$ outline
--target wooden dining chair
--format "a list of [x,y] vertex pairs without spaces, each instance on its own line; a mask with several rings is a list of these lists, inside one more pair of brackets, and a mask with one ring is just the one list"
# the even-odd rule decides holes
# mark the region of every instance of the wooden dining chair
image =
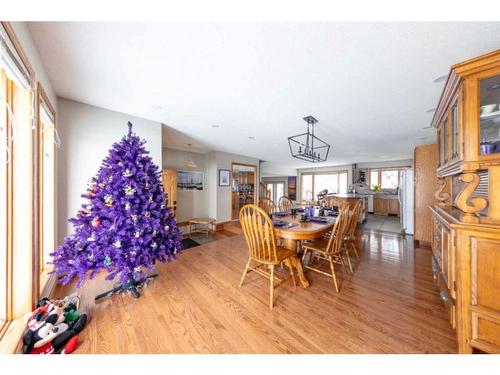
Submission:
[[278,203],[278,207],[279,211],[286,211],[290,212],[294,207],[294,205],[292,201],[289,197],[285,196],[281,196],[283,197],[280,197]]
[[352,210],[350,210],[349,215],[349,219],[347,227],[344,236],[344,240],[343,244],[345,249],[349,264],[351,272],[353,271],[349,252],[350,247],[353,251],[357,260],[360,259],[358,251],[355,244],[356,240],[355,233],[359,219],[362,207],[362,203],[360,199],[354,206]]
[[[303,266],[306,268],[319,273],[332,277],[337,293],[339,290],[334,264],[341,264],[344,274],[347,274],[347,272],[343,257],[343,242],[345,231],[347,226],[348,210],[346,209],[341,209],[334,225],[331,236],[328,238],[323,237],[312,241],[303,243],[302,247],[304,251],[302,258],[303,263],[307,254],[311,253],[311,263]],[[313,259],[322,260],[326,260],[329,262],[331,274],[318,268],[313,267]]]
[[272,214],[273,213],[278,212],[278,208],[274,202],[271,199],[267,198],[260,198],[259,200],[259,204],[258,206],[262,209],[268,214]]
[[[241,208],[239,215],[240,222],[249,251],[249,259],[246,266],[239,285],[241,287],[248,272],[254,271],[270,279],[270,298],[269,305],[272,310],[273,304],[274,289],[287,279],[280,279],[274,275],[274,270],[275,266],[285,263],[289,267],[294,288],[296,288],[295,276],[289,258],[297,257],[295,251],[283,247],[277,246],[272,221],[264,210],[254,205],[247,205]],[[274,285],[274,278],[278,279],[278,284]],[[252,267],[252,262],[258,264]]]

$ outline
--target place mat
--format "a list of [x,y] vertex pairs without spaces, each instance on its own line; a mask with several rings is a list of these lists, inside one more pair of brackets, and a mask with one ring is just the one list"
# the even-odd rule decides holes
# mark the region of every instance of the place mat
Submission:
[[329,223],[330,221],[325,217],[311,217],[310,216],[309,221],[313,222],[324,223]]
[[273,220],[273,225],[277,227],[281,227],[287,224],[287,222],[282,220]]
[[275,216],[286,216],[290,215],[290,212],[276,212],[271,215]]

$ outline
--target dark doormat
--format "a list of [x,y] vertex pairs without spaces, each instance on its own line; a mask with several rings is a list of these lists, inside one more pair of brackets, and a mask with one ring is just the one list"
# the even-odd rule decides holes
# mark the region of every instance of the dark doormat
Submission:
[[181,241],[183,248],[184,249],[188,249],[193,247],[200,246],[200,243],[197,242],[190,238],[185,238],[181,240]]

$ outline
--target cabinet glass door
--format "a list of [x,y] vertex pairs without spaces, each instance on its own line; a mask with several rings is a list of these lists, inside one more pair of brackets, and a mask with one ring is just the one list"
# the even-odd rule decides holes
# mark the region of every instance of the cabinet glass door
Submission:
[[452,159],[454,159],[458,157],[459,153],[458,149],[459,137],[459,127],[458,104],[458,100],[456,100],[453,105],[452,108],[452,120],[451,118],[452,124]]
[[446,117],[443,122],[443,133],[444,131],[443,138],[443,162],[445,165],[448,161],[449,159],[449,147],[448,149],[449,143],[449,122],[448,117]]
[[496,153],[500,153],[500,75],[480,80],[480,106],[479,110],[480,124],[480,155],[486,155]]
[[437,133],[438,147],[438,164],[440,167],[443,163],[442,160],[442,154],[443,156],[441,133],[442,135],[441,128],[439,128]]

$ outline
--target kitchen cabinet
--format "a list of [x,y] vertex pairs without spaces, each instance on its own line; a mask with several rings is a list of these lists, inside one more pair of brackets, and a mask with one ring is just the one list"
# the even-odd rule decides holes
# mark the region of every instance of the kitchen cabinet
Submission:
[[414,154],[414,222],[415,224],[414,239],[424,246],[431,246],[432,233],[433,233],[431,212],[428,208],[436,203],[434,196],[436,188],[436,167],[438,163],[438,148],[437,144],[430,144],[415,147]]
[[500,107],[500,50],[452,66],[436,110],[432,123],[438,134],[437,190],[434,195],[436,202],[431,208],[433,226],[432,247],[432,267],[440,296],[449,313],[451,326],[456,327],[459,353],[471,353],[475,349],[490,353],[500,353],[500,274],[499,270],[500,258]]
[[390,197],[384,196],[374,196],[374,214],[386,215],[390,214],[399,215],[400,213],[399,201],[396,197],[388,196]]
[[383,198],[378,197],[374,197],[374,214],[383,214],[383,215],[387,214],[388,210],[387,204],[387,200]]
[[437,129],[439,150],[439,158],[437,171],[438,177],[450,176],[465,170],[477,168],[500,160],[500,49],[489,54],[452,66],[446,85],[431,124]]
[[388,213],[390,214],[399,215],[400,213],[400,207],[399,200],[395,199],[388,199]]

